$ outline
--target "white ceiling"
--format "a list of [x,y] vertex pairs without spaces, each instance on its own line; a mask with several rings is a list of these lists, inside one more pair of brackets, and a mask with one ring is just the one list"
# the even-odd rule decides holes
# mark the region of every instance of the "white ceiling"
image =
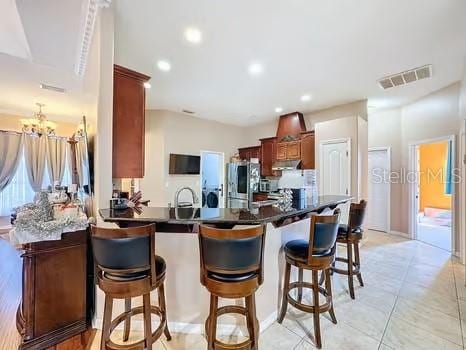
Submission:
[[[328,1],[306,0],[243,0],[229,1],[207,0],[190,1],[176,0],[115,0],[115,62],[151,76],[152,89],[148,92],[147,103],[149,108],[179,111],[183,109],[193,110],[201,117],[239,125],[245,125],[276,118],[275,107],[281,106],[285,111],[310,111],[342,103],[368,98],[369,104],[379,108],[402,105],[456,81],[461,77],[463,60],[466,53],[466,0],[427,1],[423,0],[336,0]],[[433,78],[386,91],[382,90],[376,82],[379,78],[425,64],[433,64]],[[187,26],[196,26],[203,31],[203,42],[197,46],[187,43],[182,36]],[[253,60],[264,64],[264,74],[253,77],[249,75],[247,67]],[[155,67],[158,59],[170,60],[172,67],[171,72],[161,72]],[[312,94],[313,100],[306,103],[300,102],[300,96],[306,93]]]
[[[68,0],[64,1],[48,0],[1,0],[0,8],[0,112],[23,115],[30,115],[37,110],[36,102],[41,102],[45,104],[44,113],[52,120],[76,122],[91,109],[95,102],[96,98],[89,88],[90,82],[76,73],[76,66],[79,61],[83,40],[83,33],[90,0]],[[67,93],[60,93],[39,89],[41,83],[64,88]]]

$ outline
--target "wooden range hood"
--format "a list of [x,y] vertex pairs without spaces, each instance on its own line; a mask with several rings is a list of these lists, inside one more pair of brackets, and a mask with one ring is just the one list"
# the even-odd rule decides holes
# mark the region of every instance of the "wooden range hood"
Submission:
[[285,137],[290,136],[295,140],[299,140],[302,132],[306,132],[306,127],[304,119],[303,114],[299,112],[294,112],[280,116],[276,135],[277,139],[277,142],[290,141],[292,140],[283,140]]

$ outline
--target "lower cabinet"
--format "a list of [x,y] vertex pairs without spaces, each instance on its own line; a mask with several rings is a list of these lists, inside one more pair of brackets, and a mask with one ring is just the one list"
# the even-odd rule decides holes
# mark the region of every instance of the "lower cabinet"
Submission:
[[17,312],[17,327],[22,339],[19,349],[53,349],[60,344],[60,349],[66,349],[65,342],[73,343],[73,349],[85,349],[91,332],[94,300],[93,265],[88,232],[84,231],[64,233],[61,240],[24,244],[22,257],[23,265],[22,300]]

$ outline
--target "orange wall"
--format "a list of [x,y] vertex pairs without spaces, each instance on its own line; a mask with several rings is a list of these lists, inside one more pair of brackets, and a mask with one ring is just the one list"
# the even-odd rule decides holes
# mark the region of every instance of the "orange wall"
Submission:
[[[420,177],[420,205],[419,210],[423,211],[425,207],[439,208],[444,209],[451,209],[451,195],[445,195],[445,183],[444,185],[445,175],[446,160],[448,149],[448,142],[441,142],[439,143],[425,144],[419,146],[419,155],[421,176]],[[429,168],[434,175],[428,177],[428,170]],[[435,176],[440,169],[441,173],[441,176]]]

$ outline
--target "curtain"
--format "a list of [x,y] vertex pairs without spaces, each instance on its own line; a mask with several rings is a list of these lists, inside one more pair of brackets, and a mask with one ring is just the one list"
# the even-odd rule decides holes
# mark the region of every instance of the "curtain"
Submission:
[[86,138],[79,138],[76,147],[76,164],[79,182],[79,186],[82,187],[89,184],[89,167],[88,156]]
[[45,165],[46,161],[46,137],[41,137],[30,135],[24,135],[24,145],[26,165],[27,172],[29,181],[31,186],[35,192],[39,192],[41,190],[43,181]]
[[59,137],[47,137],[47,166],[50,180],[53,185],[57,181],[62,184],[64,172],[65,172],[66,144],[66,139]]
[[22,149],[23,139],[23,135],[15,133],[7,132],[0,132],[0,193],[11,182],[13,178],[17,168],[19,162]]
[[26,164],[24,156],[24,152],[21,152],[17,168],[12,180],[0,193],[0,216],[10,216],[12,209],[33,201],[35,193],[30,184],[29,181],[26,168]]

